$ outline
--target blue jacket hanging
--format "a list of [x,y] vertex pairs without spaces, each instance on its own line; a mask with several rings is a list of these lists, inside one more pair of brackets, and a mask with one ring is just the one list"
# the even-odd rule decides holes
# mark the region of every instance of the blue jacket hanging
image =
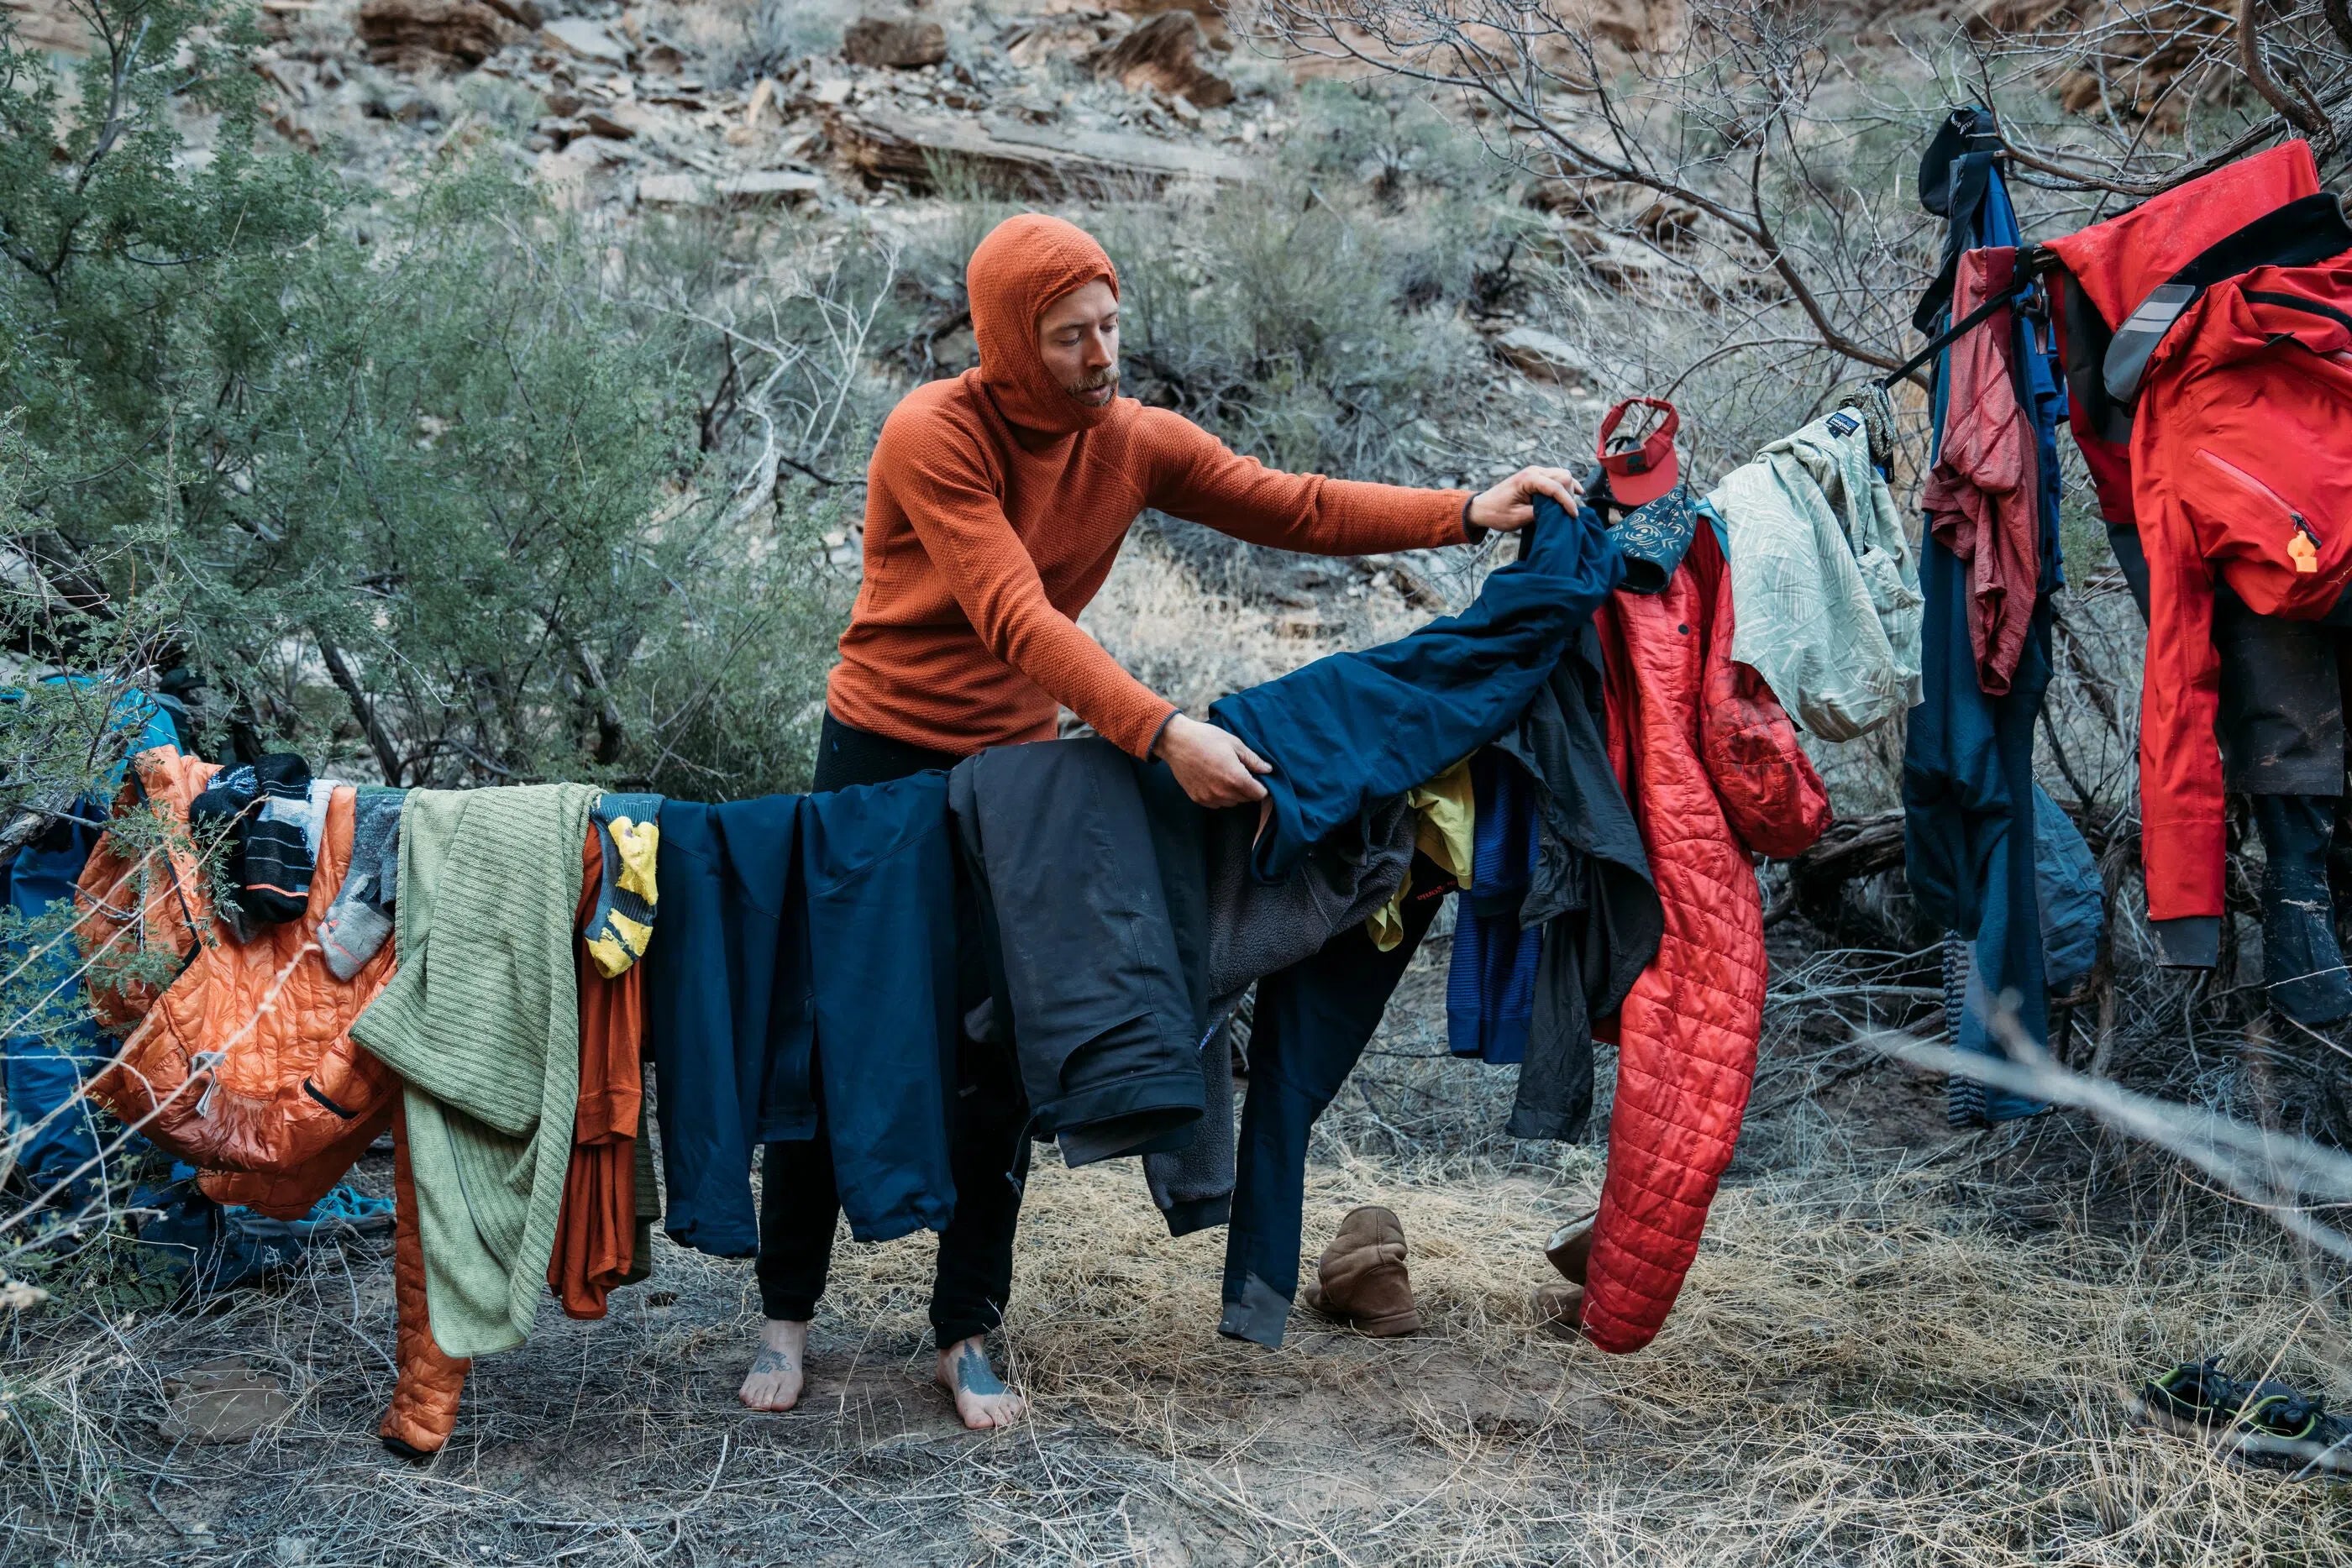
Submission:
[[[2033,614],[2009,694],[1992,698],[1979,689],[1968,626],[1968,579],[1964,564],[1931,536],[1923,538],[1922,585],[1926,597],[1922,701],[1910,714],[1903,772],[1907,880],[1922,915],[1975,942],[1975,967],[1988,998],[2015,995],[2015,1024],[2036,1046],[2048,1044],[2047,982],[2036,871],[2043,852],[2036,828],[2032,731],[2051,674],[2051,593],[2062,581],[2058,536],[2059,488],[2056,431],[2066,409],[2063,372],[2049,327],[2021,308],[2011,313],[2019,399],[2032,419],[2038,462],[2042,570]],[[1923,202],[1948,219],[1945,273],[1922,306],[1922,330],[1940,331],[1948,313],[1949,278],[1963,249],[2020,244],[2021,235],[2002,175],[1992,115],[1980,108],[1954,112],[1922,172]],[[1956,1125],[1980,1125],[2035,1113],[2043,1104],[1955,1079],[1948,1111]],[[1982,1008],[1970,1008],[1954,1042],[1961,1049],[2000,1055]],[[1939,450],[1946,412],[1945,356],[1939,355],[1933,413],[1936,442]]]

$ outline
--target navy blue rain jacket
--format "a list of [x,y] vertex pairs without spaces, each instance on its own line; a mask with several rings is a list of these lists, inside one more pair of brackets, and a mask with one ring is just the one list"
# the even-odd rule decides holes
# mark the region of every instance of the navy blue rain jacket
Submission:
[[1272,821],[1254,850],[1252,871],[1263,882],[1279,881],[1323,836],[1357,822],[1369,807],[1426,782],[1516,724],[1577,630],[1623,578],[1623,560],[1614,541],[1590,507],[1571,518],[1553,507],[1553,524],[1538,529],[1523,558],[1491,573],[1472,606],[1380,648],[1329,655],[1276,680],[1220,699],[1210,716],[1271,764]]

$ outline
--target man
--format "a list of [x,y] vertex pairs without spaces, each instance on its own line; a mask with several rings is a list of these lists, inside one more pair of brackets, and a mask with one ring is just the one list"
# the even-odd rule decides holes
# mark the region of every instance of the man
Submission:
[[[976,249],[966,274],[980,367],[911,392],[886,420],[869,468],[862,584],[830,683],[814,789],[824,791],[949,766],[986,747],[1052,737],[1063,706],[1132,756],[1162,759],[1189,797],[1207,808],[1261,800],[1268,765],[1227,731],[1188,717],[1123,670],[1075,621],[1103,582],[1136,516],[1150,506],[1255,542],[1328,555],[1453,545],[1528,523],[1538,494],[1575,507],[1579,486],[1566,471],[1530,467],[1475,497],[1278,474],[1237,455],[1178,414],[1118,396],[1118,298],[1116,270],[1094,239],[1063,220],[1028,214],[999,225]],[[937,1376],[970,1428],[998,1427],[1021,1418],[1025,1402],[993,1374],[984,1343],[1010,1293],[1013,1239],[1028,1155],[1019,1078],[1005,1047],[963,1042],[951,1141],[958,1207],[940,1240],[930,1316],[938,1342]],[[803,1389],[808,1322],[824,1287],[839,1204],[821,1139],[770,1145],[765,1157],[759,1272],[764,1318],[761,1348],[739,1396],[756,1410],[791,1409]]]

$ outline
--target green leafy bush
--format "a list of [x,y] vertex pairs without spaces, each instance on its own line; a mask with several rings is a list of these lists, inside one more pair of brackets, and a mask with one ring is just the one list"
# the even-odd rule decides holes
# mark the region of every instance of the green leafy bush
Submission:
[[[715,364],[734,351],[707,300],[647,302],[622,249],[553,213],[502,169],[433,168],[410,193],[369,203],[302,155],[262,149],[248,23],[184,0],[105,0],[95,8],[100,47],[68,95],[44,61],[0,42],[0,408],[12,412],[21,478],[9,632],[19,649],[51,666],[140,674],[180,663],[205,672],[237,748],[285,746],[403,784],[625,778],[715,796],[797,784],[808,747],[740,737],[803,708],[817,692],[837,605],[810,544],[838,504],[816,504],[772,463],[746,505],[733,469],[773,411],[741,394],[704,402]],[[717,264],[695,276],[740,298],[778,287]],[[827,450],[785,455],[829,464],[863,426],[835,407]]]

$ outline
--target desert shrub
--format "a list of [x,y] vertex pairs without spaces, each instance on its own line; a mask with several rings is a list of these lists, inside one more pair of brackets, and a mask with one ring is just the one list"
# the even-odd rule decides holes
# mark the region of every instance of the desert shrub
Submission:
[[[45,666],[139,675],[182,664],[207,676],[221,745],[240,753],[289,746],[341,768],[415,785],[568,778],[653,780],[716,796],[798,783],[806,748],[740,739],[814,697],[832,626],[814,538],[840,508],[790,486],[781,457],[819,468],[866,429],[856,361],[819,361],[795,332],[823,333],[822,314],[797,308],[804,281],[742,267],[756,235],[654,233],[646,262],[549,209],[500,168],[429,169],[412,193],[366,205],[309,159],[257,148],[251,32],[181,0],[128,0],[98,8],[101,45],[68,102],[46,67],[15,51],[0,54],[1,407],[13,409],[21,477],[9,633]],[[768,311],[763,339],[800,376],[720,377],[712,368],[748,358],[726,320],[745,308]],[[795,427],[782,453],[769,434],[813,375],[836,391],[825,422]],[[181,127],[200,119],[211,153],[191,158]],[[636,279],[658,269],[670,294],[650,300]]]
[[[1276,466],[1402,482],[1433,482],[1449,461],[1421,423],[1462,405],[1483,365],[1478,345],[1460,314],[1489,308],[1522,280],[1526,239],[1540,225],[1504,198],[1510,172],[1485,155],[1475,134],[1404,95],[1310,83],[1297,101],[1301,123],[1265,177],[1242,188],[1049,204],[1100,237],[1121,273],[1126,389],[1149,402],[1174,408]],[[900,291],[911,311],[900,359],[911,374],[954,373],[967,363],[938,350],[969,318],[962,275],[972,249],[996,222],[1028,204],[950,169],[940,171],[940,214],[910,242]]]

